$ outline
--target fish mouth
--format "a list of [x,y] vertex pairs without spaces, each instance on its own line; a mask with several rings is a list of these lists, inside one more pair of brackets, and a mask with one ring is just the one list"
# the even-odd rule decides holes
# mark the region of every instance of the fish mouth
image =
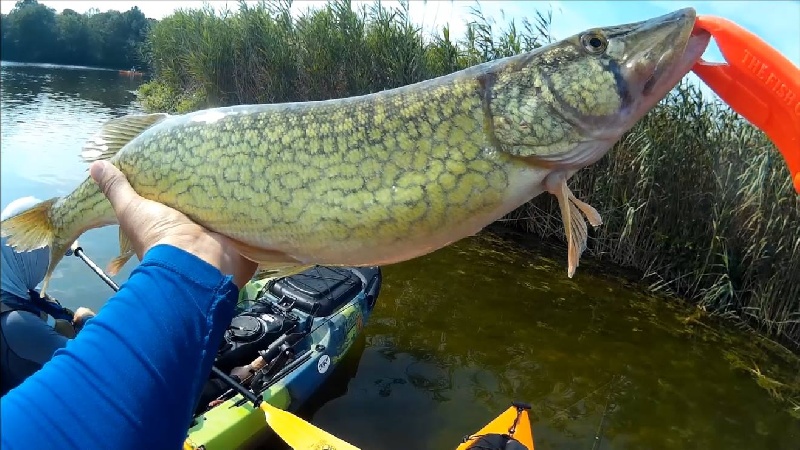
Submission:
[[628,83],[628,90],[639,99],[631,104],[628,113],[635,120],[639,118],[653,107],[688,73],[703,54],[710,41],[711,35],[706,31],[695,27],[697,14],[694,8],[686,8],[639,23],[636,32],[640,37],[628,52],[628,58],[622,69],[624,76]]

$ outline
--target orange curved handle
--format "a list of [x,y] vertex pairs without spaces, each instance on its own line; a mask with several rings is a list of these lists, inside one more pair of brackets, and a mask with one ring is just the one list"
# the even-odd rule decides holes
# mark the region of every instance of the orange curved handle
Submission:
[[800,195],[800,70],[785,57],[757,36],[729,20],[712,16],[698,16],[695,27],[708,31],[714,38],[728,64],[710,63],[701,60],[691,69],[734,110],[763,131],[771,139],[783,156],[791,174],[795,190]]

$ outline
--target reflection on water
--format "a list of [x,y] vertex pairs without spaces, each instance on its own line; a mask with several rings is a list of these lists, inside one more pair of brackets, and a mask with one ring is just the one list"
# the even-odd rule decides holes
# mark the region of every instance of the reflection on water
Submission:
[[[800,366],[794,358],[766,350],[758,341],[687,320],[690,310],[650,296],[586,258],[574,279],[566,278],[566,251],[540,248],[517,249],[486,234],[460,242],[426,257],[385,268],[382,293],[362,344],[342,372],[303,414],[316,424],[366,449],[453,449],[467,433],[475,431],[515,400],[532,403],[536,449],[604,449],[796,449],[800,438],[800,418],[791,415],[789,403],[771,398],[749,370],[756,367],[789,385],[800,385]],[[81,146],[108,119],[139,110],[132,92],[140,82],[112,71],[2,64],[2,207],[22,194],[45,198],[68,193],[86,176],[86,166],[78,157]],[[83,305],[99,310],[112,292],[76,258],[67,258],[58,268],[51,292],[72,308]],[[102,267],[117,254],[116,226],[87,232],[81,239],[84,249]],[[785,398],[800,398],[791,387],[780,387],[777,392]],[[116,281],[124,281],[135,263],[128,264]]]
[[[84,68],[60,69],[30,65],[3,63],[0,69],[2,76],[2,94],[0,101],[2,120],[3,191],[4,203],[18,194],[18,188],[38,190],[36,186],[46,187],[47,195],[62,195],[68,193],[85,175],[85,164],[78,158],[82,145],[108,119],[137,111],[134,91],[141,81],[121,76],[117,72]],[[27,186],[27,182],[33,182],[34,186]]]
[[60,66],[3,62],[0,67],[4,84],[2,91],[3,107],[12,110],[14,106],[26,106],[53,103],[63,107],[84,109],[95,108],[101,113],[106,113],[116,116],[132,111],[131,105],[135,97],[134,92],[142,82],[141,77],[131,77],[120,75],[117,71],[76,66]]

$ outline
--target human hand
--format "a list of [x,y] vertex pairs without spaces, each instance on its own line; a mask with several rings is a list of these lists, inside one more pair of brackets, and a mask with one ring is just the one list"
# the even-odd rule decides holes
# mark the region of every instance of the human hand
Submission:
[[91,309],[84,307],[80,307],[74,312],[73,319],[73,323],[83,323],[87,319],[95,316],[96,314]]
[[82,329],[88,319],[92,318],[96,315],[91,309],[84,307],[79,307],[74,313],[72,322],[75,332],[77,332]]
[[189,252],[217,268],[224,274],[233,275],[234,282],[240,289],[252,278],[258,264],[241,256],[226,236],[208,230],[194,222],[182,213],[161,203],[146,199],[137,194],[121,171],[108,161],[94,161],[90,167],[90,175],[98,184],[112,205],[122,230],[130,240],[134,251],[140,260],[149,249],[158,244],[168,244]]

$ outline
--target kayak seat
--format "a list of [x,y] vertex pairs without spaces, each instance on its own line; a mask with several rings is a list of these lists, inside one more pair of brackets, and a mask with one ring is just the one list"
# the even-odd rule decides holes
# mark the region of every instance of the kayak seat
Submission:
[[467,448],[470,450],[532,450],[517,440],[512,438],[505,434],[499,434],[493,433],[481,436],[472,445]]
[[361,279],[348,268],[339,267],[317,266],[294,275],[277,280],[269,288],[269,292],[280,300],[282,304],[293,302],[296,308],[306,313],[319,317],[328,316],[359,294],[363,288]]

